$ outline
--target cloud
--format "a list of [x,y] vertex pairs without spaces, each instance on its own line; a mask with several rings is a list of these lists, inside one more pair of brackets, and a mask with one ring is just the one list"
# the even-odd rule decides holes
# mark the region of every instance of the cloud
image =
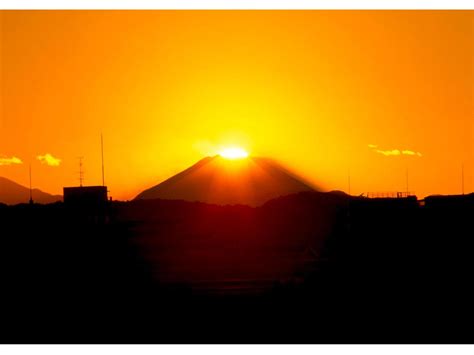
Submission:
[[378,150],[378,149],[374,151],[380,154],[382,154],[386,156],[397,156],[401,154],[401,153],[398,149],[388,150]]
[[16,165],[24,163],[22,161],[22,160],[17,157],[13,156],[11,158],[3,157],[0,156],[0,166],[5,165]]
[[380,149],[376,149],[378,146],[374,144],[368,144],[368,147],[371,149],[375,152],[381,154],[385,156],[398,156],[402,155],[415,156],[421,157],[422,155],[420,152],[404,149],[403,150],[395,149],[384,150]]
[[421,157],[423,155],[419,152],[417,152],[409,150],[404,150],[403,149],[402,154],[406,155],[410,155],[412,156],[416,155]]
[[38,155],[37,158],[43,164],[45,164],[49,166],[59,166],[61,162],[61,159],[56,158],[50,154],[48,153],[47,153],[43,155]]

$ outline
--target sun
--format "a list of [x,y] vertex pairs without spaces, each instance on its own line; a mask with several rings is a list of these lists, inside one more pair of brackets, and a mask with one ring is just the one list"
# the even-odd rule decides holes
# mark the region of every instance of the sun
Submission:
[[243,149],[238,147],[228,147],[230,148],[225,148],[220,151],[219,154],[222,158],[234,160],[237,159],[243,159],[248,157],[248,153]]

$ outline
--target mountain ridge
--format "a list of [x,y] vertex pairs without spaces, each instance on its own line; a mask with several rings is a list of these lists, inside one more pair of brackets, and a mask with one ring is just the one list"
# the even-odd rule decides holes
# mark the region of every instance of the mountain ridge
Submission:
[[166,199],[203,202],[221,205],[238,204],[254,206],[260,205],[274,198],[298,192],[309,191],[316,191],[313,187],[271,159],[257,157],[235,160],[228,160],[218,156],[204,158],[177,174],[152,187],[145,190],[136,196],[134,200],[147,199]]
[[[23,203],[28,203],[30,198],[30,189],[12,180],[0,176],[0,203],[11,205]],[[53,195],[36,188],[32,190],[32,197],[34,202],[44,204],[57,202],[62,200],[62,195]]]

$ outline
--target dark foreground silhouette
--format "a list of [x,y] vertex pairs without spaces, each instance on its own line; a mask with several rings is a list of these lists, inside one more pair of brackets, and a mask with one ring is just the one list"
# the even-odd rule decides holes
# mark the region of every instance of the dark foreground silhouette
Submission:
[[446,342],[472,342],[474,306],[473,277],[474,195],[427,198],[423,207],[414,199],[370,199],[349,197],[341,193],[306,192],[275,199],[258,208],[243,206],[220,206],[180,201],[150,200],[111,203],[105,215],[62,204],[0,206],[1,324],[1,342],[40,343],[140,342],[151,343],[287,343]]

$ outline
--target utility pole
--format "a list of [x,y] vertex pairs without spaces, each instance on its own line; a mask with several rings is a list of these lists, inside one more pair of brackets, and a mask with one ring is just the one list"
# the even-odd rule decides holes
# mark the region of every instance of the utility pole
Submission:
[[464,195],[464,164],[462,164],[462,170],[461,168],[462,172],[461,170],[462,176],[462,195]]
[[84,186],[83,185],[84,176],[83,167],[83,157],[79,157],[79,177],[80,187]]

